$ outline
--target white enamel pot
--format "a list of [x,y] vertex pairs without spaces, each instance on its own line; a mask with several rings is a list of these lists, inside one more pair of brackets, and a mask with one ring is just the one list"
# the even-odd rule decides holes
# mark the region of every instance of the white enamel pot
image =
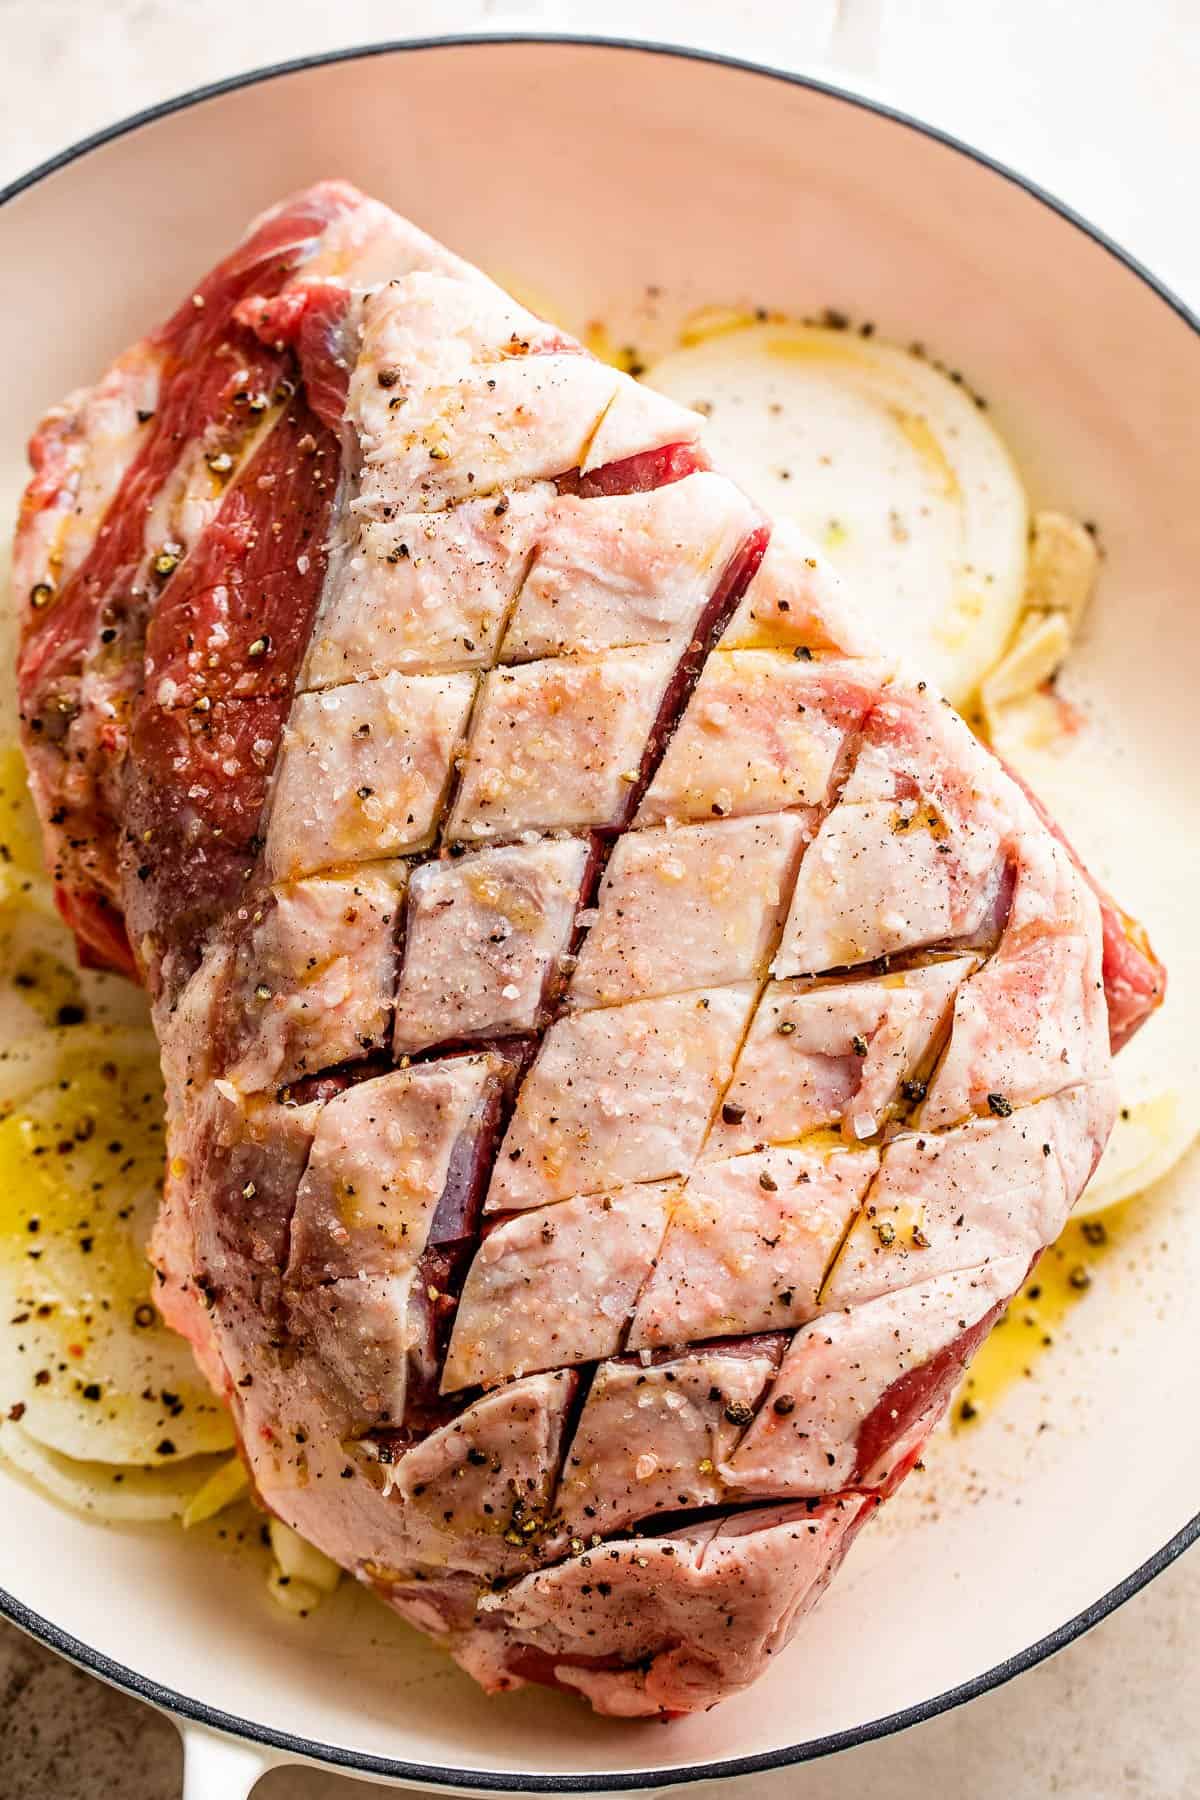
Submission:
[[[160,317],[262,205],[320,176],[345,175],[578,326],[597,316],[653,336],[694,304],[749,301],[803,313],[843,306],[901,343],[920,337],[985,393],[1039,500],[1102,520],[1108,557],[1086,654],[1105,681],[1143,787],[1170,795],[1180,844],[1195,844],[1200,538],[1200,328],[1184,307],[1118,249],[1035,187],[911,119],[822,83],[693,53],[574,39],[496,38],[387,46],[255,74],[157,109],[70,151],[0,196],[0,335],[9,348],[0,399],[0,441],[10,462],[39,411]],[[1163,1568],[1200,1531],[1200,1435],[1194,1429],[1195,1293],[1200,1290],[1200,1165],[1183,1164],[1156,1198],[1152,1228],[1127,1241],[1034,1380],[1019,1387],[985,1428],[931,1446],[925,1471],[859,1541],[839,1581],[762,1683],[712,1714],[658,1729],[593,1718],[574,1700],[536,1688],[492,1702],[352,1582],[308,1622],[279,1615],[247,1557],[210,1532],[111,1531],[65,1515],[16,1481],[1,1481],[0,1611],[78,1663],[185,1722],[191,1800],[233,1800],[272,1762],[311,1759],[382,1780],[468,1791],[622,1791],[785,1765],[891,1732],[985,1691],[1077,1636]],[[1159,925],[1159,947],[1179,977],[1194,954],[1173,882],[1152,858],[1125,903]]]

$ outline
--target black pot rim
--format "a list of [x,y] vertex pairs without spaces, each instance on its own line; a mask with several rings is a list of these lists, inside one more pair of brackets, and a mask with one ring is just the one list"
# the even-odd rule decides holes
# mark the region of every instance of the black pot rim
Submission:
[[[865,1744],[932,1719],[998,1687],[1072,1643],[1139,1592],[1200,1537],[1200,1511],[1160,1549],[1088,1607],[1033,1644],[968,1681],[917,1704],[842,1731],[764,1753],[675,1767],[553,1775],[444,1767],[360,1752],[308,1739],[229,1714],[158,1683],[79,1640],[0,1588],[0,1614],[32,1637],[113,1686],[179,1718],[267,1749],[354,1773],[472,1792],[579,1794],[641,1790],[777,1770]],[[870,113],[955,151],[1014,185],[1096,243],[1135,276],[1200,337],[1200,317],[1144,265],[1099,228],[1035,182],[959,138],[889,105],[822,79],[712,51],[622,37],[547,32],[458,34],[388,41],[300,57],[208,84],[149,107],[90,135],[0,189],[0,207],[97,148],[173,114],[228,93],[326,65],[402,53],[491,46],[593,47],[705,63],[802,87]]]

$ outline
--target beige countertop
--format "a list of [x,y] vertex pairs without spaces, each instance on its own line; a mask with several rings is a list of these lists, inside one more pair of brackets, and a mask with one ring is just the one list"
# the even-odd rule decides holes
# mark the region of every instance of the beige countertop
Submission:
[[[490,0],[441,0],[436,10],[403,0],[78,0],[0,0],[0,66],[9,78],[0,136],[0,183],[101,125],[183,89],[253,66],[335,46],[412,34],[466,30],[507,18],[658,38],[691,38],[762,60],[799,61],[819,55],[838,16],[840,51],[899,104],[965,136],[1042,181],[1100,224],[1195,303],[1200,294],[1200,236],[1191,224],[1200,130],[1193,99],[1200,83],[1200,20],[1196,0],[1095,0],[1084,10],[1070,0],[840,0],[785,0],[734,7],[725,0],[611,0],[605,6],[545,0],[501,7]],[[1053,1794],[1067,1800],[1180,1800],[1200,1794],[1200,1721],[1190,1704],[1200,1660],[1200,1556],[1190,1555],[1087,1637],[1034,1671],[975,1703],[896,1738],[732,1789],[750,1800],[849,1800],[865,1793],[891,1800],[1016,1800]],[[0,1800],[173,1800],[180,1790],[181,1756],[174,1728],[164,1719],[80,1673],[0,1624]],[[265,1800],[329,1800],[361,1791],[343,1777],[280,1769],[255,1790]],[[712,1786],[690,1790],[698,1800],[716,1800]]]

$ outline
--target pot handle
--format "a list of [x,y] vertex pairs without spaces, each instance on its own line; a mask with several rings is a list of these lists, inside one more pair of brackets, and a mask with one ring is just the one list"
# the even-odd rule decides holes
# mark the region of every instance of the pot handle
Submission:
[[[765,31],[756,23],[753,43],[742,52],[752,58],[776,58],[784,64],[816,62],[829,73],[874,74],[878,69],[885,0],[820,0],[800,26],[781,23],[778,30]],[[607,30],[604,12],[588,0],[502,0],[494,11],[485,11],[478,28],[501,35],[507,32],[583,33]],[[657,30],[646,35],[686,44],[692,42],[726,49],[735,48],[728,25],[728,8],[709,0],[701,16],[677,6],[677,17],[656,19]]]
[[262,1747],[232,1738],[190,1722],[177,1721],[182,1742],[184,1763],[181,1800],[246,1800],[261,1777],[270,1769],[290,1760]]
[[878,71],[885,0],[837,0],[824,59],[832,69],[846,72],[873,74]]

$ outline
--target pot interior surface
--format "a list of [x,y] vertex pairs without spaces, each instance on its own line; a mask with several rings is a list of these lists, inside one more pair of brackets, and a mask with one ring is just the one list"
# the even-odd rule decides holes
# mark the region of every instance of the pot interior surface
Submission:
[[[982,392],[1023,467],[1033,500],[1101,521],[1107,559],[1084,656],[1111,707],[1125,763],[1174,828],[1146,849],[1140,886],[1118,898],[1148,921],[1182,994],[1196,970],[1186,916],[1196,877],[1197,610],[1200,339],[1184,317],[1116,256],[1028,191],[958,149],[841,96],[734,66],[614,46],[500,42],[414,48],[302,69],[210,98],[104,143],[16,196],[0,213],[6,367],[0,421],[6,503],[21,481],[20,448],[39,413],[162,315],[262,206],[320,176],[347,176],[578,329],[597,318],[651,346],[701,303],[757,304],[808,315],[834,305],[901,344],[920,339]],[[266,1595],[258,1549],[219,1535],[227,1519],[192,1533],[92,1527],[4,1477],[0,1586],[44,1619],[162,1687],[266,1731],[443,1772],[442,1779],[587,1773],[609,1779],[771,1756],[925,1703],[1028,1650],[1152,1559],[1200,1507],[1200,1436],[1190,1429],[1195,1336],[1188,1309],[1200,1284],[1199,1167],[1193,1158],[1159,1189],[1052,1350],[975,1430],[937,1437],[902,1494],[860,1538],[839,1580],[760,1685],[712,1714],[658,1729],[595,1719],[574,1701],[536,1688],[493,1702],[352,1582],[307,1622],[280,1615]],[[1113,805],[1112,835],[1151,830],[1136,806]],[[1081,846],[1103,877],[1108,851],[1102,839]]]

